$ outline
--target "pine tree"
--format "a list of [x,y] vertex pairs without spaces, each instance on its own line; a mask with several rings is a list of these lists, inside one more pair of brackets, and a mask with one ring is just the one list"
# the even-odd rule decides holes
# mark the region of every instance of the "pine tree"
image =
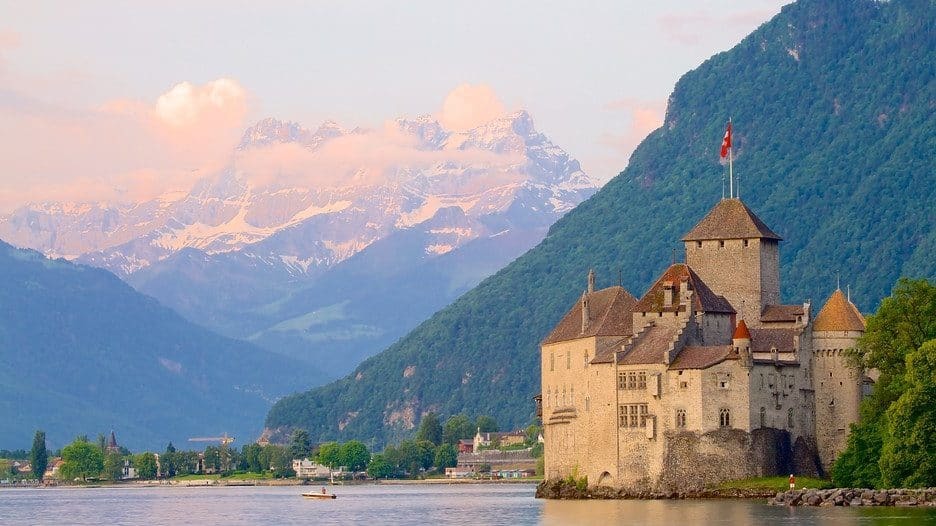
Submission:
[[37,430],[35,434],[30,456],[30,461],[33,475],[41,481],[48,466],[48,452],[46,448],[46,437],[45,432],[41,430]]

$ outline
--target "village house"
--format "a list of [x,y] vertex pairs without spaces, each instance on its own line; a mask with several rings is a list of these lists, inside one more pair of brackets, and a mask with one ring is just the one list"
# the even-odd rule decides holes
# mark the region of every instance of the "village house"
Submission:
[[849,425],[858,419],[858,404],[873,380],[849,365],[844,354],[864,332],[865,320],[847,296],[837,287],[814,318],[809,300],[794,304],[780,303],[779,246],[781,239],[738,198],[722,199],[683,239],[686,260],[666,268],[639,299],[620,286],[595,290],[595,272],[588,272],[587,289],[541,344],[541,392],[537,399],[544,429],[546,479],[587,476],[589,483],[629,489],[663,491],[698,487],[724,480],[789,473],[818,474],[827,472],[836,456],[845,448]]

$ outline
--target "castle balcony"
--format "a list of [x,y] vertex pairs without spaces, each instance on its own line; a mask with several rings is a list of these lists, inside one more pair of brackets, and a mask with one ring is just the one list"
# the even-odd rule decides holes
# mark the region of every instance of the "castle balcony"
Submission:
[[533,399],[535,403],[535,417],[542,419],[543,413],[542,395],[539,394],[535,396],[534,395]]

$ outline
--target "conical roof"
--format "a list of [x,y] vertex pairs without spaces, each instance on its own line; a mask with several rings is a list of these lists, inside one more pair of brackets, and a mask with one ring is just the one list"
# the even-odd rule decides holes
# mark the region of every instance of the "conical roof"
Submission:
[[781,240],[782,238],[775,233],[762,221],[738,198],[720,200],[705,217],[682,238],[683,241],[692,241],[755,238]]
[[751,335],[743,319],[738,321],[733,337],[734,340],[742,339],[751,340]]
[[830,297],[820,311],[813,324],[813,331],[865,331],[865,320],[858,310],[846,297],[839,288]]

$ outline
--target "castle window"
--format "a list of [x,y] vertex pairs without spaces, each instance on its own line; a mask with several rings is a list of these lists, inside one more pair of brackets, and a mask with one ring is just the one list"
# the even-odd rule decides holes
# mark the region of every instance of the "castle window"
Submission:
[[627,427],[628,420],[627,415],[627,405],[619,405],[619,427]]
[[551,353],[550,358],[550,371],[554,371],[555,361],[555,353]]
[[728,389],[730,385],[730,373],[716,373],[716,384],[717,388],[722,389]]
[[637,386],[638,389],[646,389],[647,384],[646,381],[646,373],[642,371],[638,373]]
[[765,407],[761,407],[760,410],[760,427],[762,428],[766,427],[766,411]]
[[697,241],[696,244],[697,248],[701,248],[702,246],[702,241]]
[[626,379],[627,373],[625,372],[619,372],[618,375],[618,390],[622,390],[626,389]]
[[589,365],[589,357],[587,349],[584,353],[584,362],[583,366],[586,367]]
[[566,386],[563,386],[562,393],[562,404],[564,405],[568,405],[567,391],[565,387]]
[[628,381],[627,388],[631,390],[636,389],[636,379],[637,377],[636,372],[629,372],[628,375]]
[[681,389],[685,389],[688,388],[688,381],[681,381],[679,382],[679,386]]
[[789,408],[788,411],[788,428],[793,428],[794,426],[794,412],[793,408]]
[[571,355],[570,351],[567,351],[566,356],[566,360],[567,370],[571,368]]
[[686,428],[686,411],[683,409],[677,409],[675,419],[676,420],[675,424],[677,428]]
[[585,398],[585,411],[587,412],[589,411],[590,403],[590,399],[587,395]]
[[725,428],[730,427],[730,411],[726,408],[720,410],[720,414],[719,419],[720,427]]
[[630,405],[629,410],[629,427],[634,427],[635,429],[638,425],[638,405]]
[[749,240],[748,239],[744,239],[743,241],[743,245],[744,247],[748,247],[749,244]]
[[724,240],[720,240],[719,243],[719,248],[724,248],[725,244]]
[[625,428],[633,428],[646,427],[646,423],[650,418],[647,404],[620,404],[618,413],[619,419],[619,426]]
[[648,404],[638,404],[639,412],[639,427],[644,428],[646,427],[648,416]]

